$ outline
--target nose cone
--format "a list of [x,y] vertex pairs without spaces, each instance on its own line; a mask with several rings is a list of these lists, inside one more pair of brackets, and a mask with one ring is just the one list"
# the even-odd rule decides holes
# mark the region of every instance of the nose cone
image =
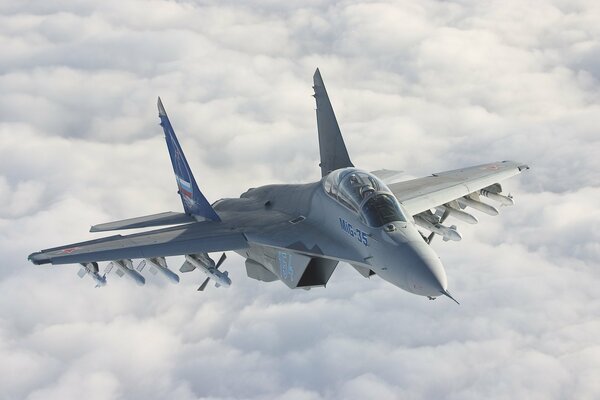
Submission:
[[408,277],[411,286],[409,290],[413,293],[425,296],[437,297],[447,289],[447,276],[440,260],[430,247],[424,243],[410,243],[412,257],[408,263],[409,270]]
[[447,279],[445,271],[440,260],[433,250],[419,236],[417,240],[403,239],[397,234],[390,234],[389,237],[393,240],[395,245],[387,251],[382,252],[381,265],[388,266],[378,273],[382,278],[410,292],[418,295],[434,297],[440,296],[447,288]]

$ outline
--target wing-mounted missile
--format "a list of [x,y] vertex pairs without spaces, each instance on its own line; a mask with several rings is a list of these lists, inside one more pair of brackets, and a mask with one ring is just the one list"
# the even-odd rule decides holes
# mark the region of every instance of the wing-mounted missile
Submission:
[[[496,216],[499,214],[498,210],[494,207],[478,200],[479,196],[475,193],[468,196],[465,196],[459,199],[458,200],[459,204],[464,207],[468,206],[484,213],[492,216]],[[476,197],[477,199],[473,198]]]
[[463,238],[456,229],[455,224],[449,227],[442,225],[439,221],[439,217],[429,212],[430,213],[423,213],[419,214],[414,217],[415,224],[436,234],[442,236],[443,240],[446,241],[450,240],[455,241],[459,241]]
[[150,272],[154,274],[160,273],[164,277],[174,284],[178,284],[180,280],[179,276],[168,268],[168,266],[164,257],[157,257],[155,258],[149,258],[144,260],[150,265]]
[[475,216],[457,208],[453,207],[448,204],[441,206],[436,208],[443,212],[448,212],[448,215],[457,219],[463,222],[471,224],[477,224],[478,220]]
[[[207,253],[199,253],[197,254],[186,255],[186,260],[179,269],[181,273],[186,273],[192,271],[197,268],[203,269],[207,269],[214,268],[215,264],[213,260],[209,257]],[[202,267],[197,267],[200,265]]]
[[481,195],[499,203],[503,206],[511,206],[515,204],[514,200],[510,194],[507,196],[502,195],[498,192],[493,192],[495,191],[485,189],[481,189],[479,193]]
[[[126,276],[140,286],[143,286],[145,283],[145,278],[137,270],[133,268],[133,264],[131,259],[125,259],[121,260],[116,260],[109,263],[106,269],[106,274],[110,273],[114,268],[116,274],[120,277]],[[143,265],[139,264],[137,268],[143,269]]]
[[94,262],[90,263],[81,263],[81,267],[82,266],[78,272],[78,276],[82,279],[85,275],[89,275],[96,283],[96,287],[100,287],[105,286],[107,282],[106,279],[106,274],[101,276],[99,273],[98,263]]
[[198,254],[185,255],[186,261],[179,270],[181,271],[184,269],[188,270],[190,267],[201,271],[208,276],[198,289],[198,291],[203,291],[210,279],[214,280],[217,287],[221,286],[228,287],[231,285],[231,280],[228,276],[228,271],[220,272],[219,268],[227,258],[224,252],[217,263],[209,257],[207,253],[200,253]]

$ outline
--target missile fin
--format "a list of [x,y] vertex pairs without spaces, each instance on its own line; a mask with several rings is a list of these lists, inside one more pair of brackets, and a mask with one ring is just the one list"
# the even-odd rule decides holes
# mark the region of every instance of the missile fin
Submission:
[[197,290],[198,291],[204,291],[205,287],[206,288],[208,281],[209,283],[210,278],[206,278],[205,280]]
[[184,273],[192,271],[196,268],[191,263],[187,261],[183,263],[183,264],[180,268],[180,272]]

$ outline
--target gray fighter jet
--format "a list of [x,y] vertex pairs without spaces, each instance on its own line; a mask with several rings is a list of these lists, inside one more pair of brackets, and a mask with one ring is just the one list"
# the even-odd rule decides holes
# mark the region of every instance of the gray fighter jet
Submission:
[[[208,277],[198,290],[203,290],[208,280],[213,279],[217,286],[229,286],[231,281],[226,273],[218,270],[225,259],[224,254],[216,265],[207,253],[233,251],[244,257],[247,275],[256,280],[268,282],[280,280],[290,288],[309,288],[326,285],[340,261],[351,265],[364,277],[375,275],[406,291],[433,299],[441,295],[449,296],[445,269],[430,245],[436,234],[447,240],[459,241],[461,237],[455,226],[443,225],[448,217],[471,224],[479,222],[470,209],[496,216],[499,210],[481,199],[485,197],[502,205],[513,205],[512,195],[504,196],[499,182],[528,169],[527,165],[511,161],[502,161],[433,174],[423,178],[390,183],[398,175],[395,171],[383,170],[368,172],[355,167],[350,159],[318,68],[313,76],[320,155],[321,180],[300,184],[270,185],[249,189],[238,198],[225,198],[210,204],[198,187],[160,98],[158,102],[158,113],[165,136],[184,212],[167,212],[92,226],[91,232],[157,227],[163,228],[124,236],[118,235],[47,249],[31,254],[28,258],[35,264],[82,263],[81,275],[90,274],[101,287],[105,282],[105,275],[99,275],[97,262],[106,261],[140,285],[145,283],[141,271],[146,263],[176,284],[180,278],[168,268],[165,257],[184,254],[186,260],[180,270],[186,272],[198,269]],[[135,269],[131,259],[142,259]]]

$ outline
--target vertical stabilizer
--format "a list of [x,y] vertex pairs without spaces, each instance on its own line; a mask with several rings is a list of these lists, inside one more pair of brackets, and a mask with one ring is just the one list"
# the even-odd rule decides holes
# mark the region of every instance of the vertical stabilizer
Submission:
[[317,67],[313,77],[314,85],[313,86],[317,109],[316,109],[320,154],[320,165],[323,177],[333,170],[354,166],[351,162],[339,127],[330,101],[319,70]]
[[209,203],[198,187],[184,154],[173,129],[159,96],[158,101],[158,109],[161,122],[160,124],[163,128],[168,149],[178,187],[178,192],[181,198],[185,212],[190,215],[201,217],[214,221],[220,221],[219,217]]

